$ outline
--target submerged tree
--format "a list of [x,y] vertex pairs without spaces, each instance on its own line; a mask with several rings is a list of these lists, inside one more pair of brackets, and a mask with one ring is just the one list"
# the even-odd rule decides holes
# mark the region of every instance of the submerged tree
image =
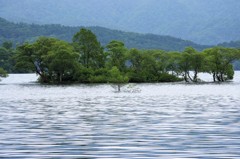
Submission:
[[121,90],[121,86],[129,81],[128,77],[122,74],[116,66],[114,66],[109,72],[108,82],[111,83],[115,84],[117,85],[117,89],[119,93]]

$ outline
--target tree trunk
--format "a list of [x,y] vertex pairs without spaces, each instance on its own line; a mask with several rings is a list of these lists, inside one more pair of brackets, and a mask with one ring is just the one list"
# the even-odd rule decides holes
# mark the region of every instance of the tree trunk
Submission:
[[42,82],[44,83],[48,83],[49,82],[47,77],[42,73],[37,70],[36,69],[36,73],[40,76]]
[[116,85],[118,86],[118,92],[122,91],[119,89],[121,88],[120,84]]
[[195,71],[194,74],[193,80],[194,82],[198,82],[197,76],[198,78],[197,74],[198,76],[198,71]]
[[188,71],[187,73],[188,77],[193,83],[194,81],[191,77]]
[[222,82],[226,81],[225,80],[223,76],[223,73],[221,73],[220,76]]
[[187,77],[187,73],[185,72],[184,74],[184,78],[185,82],[189,82]]
[[62,83],[62,74],[60,72],[59,78],[59,82]]
[[218,81],[220,82],[221,80],[220,76],[217,74],[216,76]]
[[216,73],[214,71],[213,76],[213,81],[216,82]]

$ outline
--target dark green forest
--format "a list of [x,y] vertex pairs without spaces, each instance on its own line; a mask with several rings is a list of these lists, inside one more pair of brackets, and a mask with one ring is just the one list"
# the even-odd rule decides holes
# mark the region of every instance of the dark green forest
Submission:
[[128,49],[123,42],[115,40],[110,41],[104,48],[99,41],[96,35],[90,30],[83,28],[72,36],[72,43],[55,38],[49,37],[39,37],[36,41],[31,43],[27,42],[14,48],[11,42],[4,42],[0,50],[1,59],[0,68],[2,78],[6,76],[6,71],[11,72],[36,72],[39,76],[39,81],[43,83],[50,83],[54,84],[67,83],[117,83],[120,90],[120,84],[131,82],[174,82],[183,80],[186,82],[203,82],[199,77],[199,73],[208,73],[212,75],[214,82],[222,82],[233,79],[234,75],[233,62],[240,59],[240,50],[232,48],[216,47],[206,49],[202,51],[198,51],[192,47],[186,47],[182,52],[158,50],[142,50],[134,48]]
[[[98,38],[102,46],[106,46],[111,40],[118,40],[124,42],[127,48],[148,49],[159,49],[169,51],[182,51],[186,47],[191,46],[198,50],[201,50],[208,47],[208,46],[199,45],[192,42],[168,36],[163,36],[151,34],[142,34],[112,30],[106,28],[100,27],[88,27],[85,29],[90,29]],[[13,23],[6,20],[0,17],[0,44],[6,41],[11,41],[15,44],[22,44],[27,41],[30,42],[34,42],[40,36],[44,36],[57,38],[66,41],[71,42],[73,35],[77,32],[84,27],[70,27],[59,25],[41,25],[21,23]]]

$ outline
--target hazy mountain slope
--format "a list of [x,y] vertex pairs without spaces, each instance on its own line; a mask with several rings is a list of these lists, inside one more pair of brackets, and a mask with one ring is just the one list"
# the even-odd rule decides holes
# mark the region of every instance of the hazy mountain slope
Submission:
[[[149,49],[158,49],[175,51],[179,51],[183,50],[186,46],[191,46],[199,50],[206,48],[208,46],[199,45],[192,42],[172,37],[166,36],[162,36],[150,34],[142,34],[112,30],[106,28],[100,27],[88,27],[88,29],[91,29],[97,36],[102,45],[106,45],[112,40],[119,40],[124,42],[128,48]],[[32,41],[36,40],[40,36],[49,36],[54,37],[71,42],[71,40],[74,34],[79,31],[81,27],[70,27],[58,25],[40,25],[20,23],[18,24],[10,22],[4,19],[0,18],[0,45],[4,41],[12,41],[15,43],[22,43],[26,41]]]
[[229,42],[225,42],[217,45],[220,46],[232,48],[236,48],[240,49],[240,41],[233,41]]
[[239,31],[240,33],[240,1],[238,0],[0,0],[0,16],[16,22],[23,22],[43,24],[60,24],[74,26],[101,26],[116,29],[145,33],[151,33],[165,35],[169,35],[185,39],[192,40],[198,43],[207,44],[215,44],[227,41],[236,40],[240,40]]

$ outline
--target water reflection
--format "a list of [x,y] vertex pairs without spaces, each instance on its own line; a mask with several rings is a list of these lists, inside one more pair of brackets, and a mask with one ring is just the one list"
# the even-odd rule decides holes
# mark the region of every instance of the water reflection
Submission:
[[11,81],[6,82],[7,78],[0,86],[0,99],[1,103],[0,120],[0,157],[19,158],[142,158],[240,158],[240,115],[240,94],[238,88],[240,85],[237,78],[233,83],[219,84],[189,85],[180,83],[176,84],[142,84],[137,86],[142,91],[138,93],[131,93],[127,92],[115,93],[112,87],[108,85],[90,85],[52,86],[42,86],[34,82],[35,75],[25,75],[22,82],[16,81],[20,75],[16,75]]

